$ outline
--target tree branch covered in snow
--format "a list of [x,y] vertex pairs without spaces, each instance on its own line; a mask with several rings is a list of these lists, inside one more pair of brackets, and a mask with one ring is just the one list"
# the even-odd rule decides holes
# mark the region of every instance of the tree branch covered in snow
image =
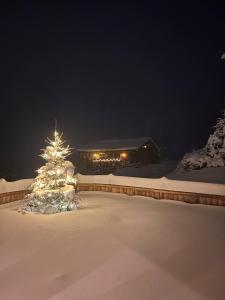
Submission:
[[183,158],[178,167],[184,169],[200,169],[204,167],[220,167],[225,166],[225,111],[224,109],[222,117],[218,119],[216,124],[214,127],[214,132],[210,135],[206,146],[202,149],[185,154]]

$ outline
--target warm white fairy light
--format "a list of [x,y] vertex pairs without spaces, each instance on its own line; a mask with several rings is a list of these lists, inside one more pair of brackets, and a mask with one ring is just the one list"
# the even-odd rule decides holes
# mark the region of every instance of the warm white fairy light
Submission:
[[49,207],[56,212],[74,209],[78,207],[78,196],[76,196],[74,188],[77,184],[77,178],[73,175],[74,171],[74,168],[72,163],[65,159],[71,154],[71,147],[63,145],[66,143],[62,139],[62,134],[59,134],[55,129],[54,135],[54,139],[52,140],[48,138],[47,140],[48,146],[43,150],[43,154],[40,156],[47,161],[45,165],[39,168],[37,171],[38,174],[34,181],[32,185],[32,193],[28,195],[28,206],[30,210],[35,211],[40,211]]

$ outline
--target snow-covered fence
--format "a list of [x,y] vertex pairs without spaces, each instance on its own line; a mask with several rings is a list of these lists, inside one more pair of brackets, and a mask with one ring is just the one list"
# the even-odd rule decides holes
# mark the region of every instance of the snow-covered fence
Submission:
[[28,188],[32,182],[32,179],[24,179],[16,181],[10,182],[8,182],[4,179],[0,179],[0,204],[4,204],[6,203],[15,201],[23,199],[27,193]]
[[82,184],[83,183],[92,183],[105,184],[136,187],[142,188],[163,189],[161,190],[177,191],[198,193],[207,194],[218,195],[225,196],[225,185],[221,184],[208,183],[187,181],[173,180],[168,179],[165,177],[155,179],[149,178],[144,178],[130,177],[109,175],[84,175],[78,174],[78,182]]
[[137,195],[142,196],[151,197],[157,199],[164,199],[182,201],[194,204],[201,204],[225,206],[225,185],[194,182],[170,180],[164,177],[159,179],[154,179],[140,178],[116,176],[112,175],[88,176],[78,175],[79,181],[79,191],[99,191],[108,192],[121,193],[133,196]]
[[79,183],[79,191],[97,191],[106,192],[119,193],[126,194],[130,196],[141,196],[150,197],[156,199],[163,199],[181,201],[193,204],[205,204],[210,205],[225,206],[225,196],[216,195],[208,194],[194,193],[190,192],[172,191],[159,189],[147,188],[141,188],[128,186],[116,185],[92,183]]
[[13,191],[4,193],[0,193],[0,204],[4,204],[15,201],[19,200],[24,199],[25,195],[29,192],[26,190],[23,190],[19,191]]
[[16,181],[11,182],[7,182],[4,178],[0,179],[0,194],[3,193],[13,192],[16,191],[27,190],[31,183],[32,183],[33,179],[24,179]]
[[[208,183],[187,181],[175,180],[171,180],[164,177],[155,179],[149,178],[143,178],[131,177],[108,175],[84,175],[78,174],[78,182],[81,184],[86,183],[90,184],[95,183],[102,184],[119,185],[146,188],[160,189],[174,191],[178,191],[200,193],[206,194],[221,195],[225,195],[225,185],[221,184]],[[29,187],[33,180],[34,179],[24,179],[12,182],[8,182],[4,179],[0,179],[0,193],[4,193],[8,192],[25,190]]]
[[[166,199],[182,201],[190,203],[199,203],[204,204],[225,206],[225,185],[221,184],[202,183],[198,182],[185,181],[171,180],[164,177],[158,179],[142,178],[128,177],[109,175],[84,175],[78,174],[78,180],[79,182],[78,187],[79,191],[99,191],[121,193],[131,195],[136,195],[156,198],[157,199]],[[0,181],[0,204],[22,199],[23,199],[33,179],[26,179],[13,182],[6,182],[4,179]]]

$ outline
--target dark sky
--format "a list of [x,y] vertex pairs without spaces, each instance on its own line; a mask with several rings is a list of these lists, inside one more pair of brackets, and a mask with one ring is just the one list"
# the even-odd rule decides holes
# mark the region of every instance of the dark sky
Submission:
[[33,171],[41,162],[37,156],[45,145],[44,140],[46,136],[50,136],[53,130],[55,117],[66,139],[73,147],[96,139],[152,136],[161,147],[165,147],[177,157],[205,143],[211,128],[224,106],[225,86],[225,63],[221,62],[220,57],[225,50],[225,6],[215,1],[133,1],[125,2],[105,1],[101,3],[96,1],[74,1],[74,5],[62,0],[60,4],[34,4],[26,2],[15,5],[8,4],[1,8],[1,45],[0,49],[1,75],[1,116],[0,120],[1,130],[1,160],[2,170],[8,168],[12,170],[15,176],[24,177],[33,176]]

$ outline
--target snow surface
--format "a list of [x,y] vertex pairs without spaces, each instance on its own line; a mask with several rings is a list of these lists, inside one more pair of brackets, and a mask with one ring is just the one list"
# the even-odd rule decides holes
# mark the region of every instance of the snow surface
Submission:
[[225,167],[219,167],[215,168],[211,167],[212,168],[203,168],[199,170],[192,170],[181,172],[178,170],[173,171],[165,176],[169,179],[177,180],[190,181],[201,182],[210,183],[214,183],[225,184]]
[[23,300],[27,299],[38,300],[78,300],[147,300],[151,299],[158,300],[219,300],[224,299],[225,291],[224,279],[225,275],[225,230],[225,208],[187,204],[178,202],[157,200],[141,197],[95,192],[84,192],[80,194],[87,207],[81,210],[51,215],[21,214],[16,211],[22,201],[14,202],[0,206],[0,298],[10,300]]
[[140,165],[134,166],[129,166],[121,168],[119,168],[112,174],[119,176],[141,177],[144,178],[160,178],[175,170],[177,165],[177,161],[164,161],[164,162],[152,164],[149,164],[141,166]]
[[130,166],[118,169],[114,172],[114,175],[121,176],[137,177],[148,178],[158,178],[165,177],[169,179],[187,181],[194,181],[199,182],[214,183],[225,184],[225,167],[211,167],[203,168],[199,170],[183,170],[177,169],[177,162],[173,161],[165,161],[158,164],[150,164],[143,166]]
[[119,169],[115,171],[114,175],[121,176],[137,177],[148,178],[158,178],[165,177],[169,179],[183,181],[192,181],[199,182],[214,183],[225,184],[225,167],[216,167],[218,168],[213,167],[203,168],[199,170],[184,170],[176,169],[177,163],[172,161],[165,161],[167,162],[162,162],[158,164],[150,164],[143,166],[134,166],[126,167]]

